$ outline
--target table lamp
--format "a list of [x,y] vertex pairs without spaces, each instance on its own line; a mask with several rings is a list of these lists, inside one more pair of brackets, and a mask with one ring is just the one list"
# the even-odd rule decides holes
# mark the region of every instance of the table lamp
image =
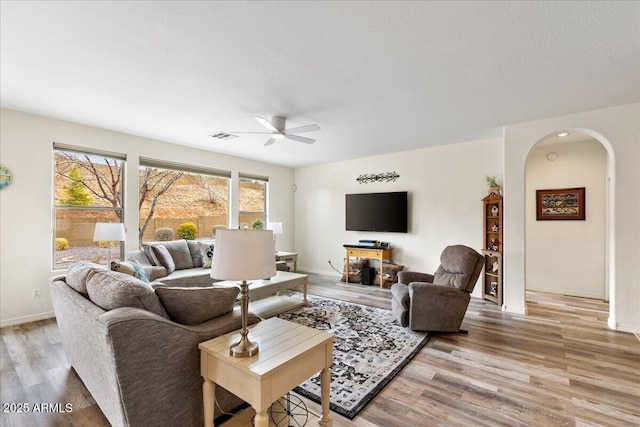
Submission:
[[274,249],[275,247],[277,235],[282,235],[283,233],[283,226],[281,222],[268,222],[267,225],[267,229],[273,231]]
[[272,230],[247,230],[221,229],[216,231],[216,243],[212,262],[211,277],[215,279],[240,281],[241,291],[240,296],[242,325],[240,341],[230,346],[230,356],[239,358],[252,356],[258,353],[258,343],[253,343],[248,339],[247,318],[249,296],[248,291],[249,284],[247,280],[263,279],[277,275],[274,255],[273,234]]
[[108,242],[108,252],[107,267],[110,268],[111,256],[112,247],[111,242],[115,241],[120,242],[125,240],[125,231],[123,223],[96,223],[93,240],[97,242],[104,241]]

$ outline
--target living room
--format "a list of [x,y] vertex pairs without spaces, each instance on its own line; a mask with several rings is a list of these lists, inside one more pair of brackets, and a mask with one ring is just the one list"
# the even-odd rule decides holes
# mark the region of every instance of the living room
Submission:
[[[481,199],[487,194],[485,175],[498,175],[505,201],[504,238],[504,303],[500,310],[510,315],[527,315],[527,290],[565,293],[548,285],[566,280],[565,258],[554,252],[551,260],[540,259],[545,242],[531,243],[537,236],[533,196],[537,184],[550,188],[578,187],[594,177],[578,165],[585,152],[581,142],[597,148],[598,180],[608,182],[599,187],[589,184],[587,203],[588,227],[593,226],[591,212],[598,211],[600,231],[595,238],[601,251],[582,252],[587,245],[562,246],[568,240],[574,240],[586,230],[568,222],[559,225],[571,233],[563,236],[543,235],[551,251],[560,247],[571,262],[572,282],[581,283],[594,278],[593,269],[597,264],[598,291],[573,289],[573,294],[603,299],[609,301],[608,327],[614,331],[638,333],[640,326],[639,246],[640,184],[640,124],[636,53],[627,72],[636,80],[624,94],[583,104],[590,107],[569,110],[559,107],[535,112],[517,121],[494,121],[499,134],[461,132],[453,140],[447,135],[420,137],[421,133],[393,135],[394,122],[377,129],[395,149],[375,151],[366,142],[371,133],[360,133],[356,126],[349,135],[348,158],[324,159],[323,135],[331,135],[331,124],[317,107],[321,131],[313,135],[318,140],[312,145],[263,147],[262,140],[243,153],[225,152],[221,142],[209,139],[218,150],[197,148],[197,144],[177,145],[178,136],[160,131],[165,125],[161,119],[141,116],[159,129],[154,137],[135,136],[136,132],[120,126],[116,114],[107,122],[98,122],[87,115],[74,120],[61,118],[51,107],[28,108],[2,90],[3,107],[0,111],[0,160],[12,173],[12,183],[0,191],[1,279],[0,326],[5,327],[53,317],[53,309],[46,284],[48,278],[60,272],[52,270],[52,155],[54,143],[127,155],[124,200],[125,250],[138,249],[138,173],[141,157],[230,171],[233,201],[239,175],[246,173],[269,177],[268,216],[284,223],[284,234],[277,237],[277,249],[299,253],[298,270],[337,277],[328,262],[341,267],[345,255],[343,245],[369,238],[391,242],[395,262],[410,270],[432,272],[438,267],[443,247],[460,243],[478,249],[482,247]],[[409,191],[409,232],[405,234],[346,231],[344,225],[345,193]],[[200,130],[204,134],[222,130],[240,130],[253,115],[288,114],[283,104],[241,106],[234,123]],[[359,184],[356,178],[363,174],[394,171],[400,176],[395,181]],[[543,160],[549,167],[535,170],[533,153],[544,146],[542,156],[557,152],[558,161]],[[555,139],[561,130],[585,136],[568,146]],[[322,161],[293,166],[296,156],[308,156],[307,148]],[[261,152],[275,147],[282,162],[263,160]],[[231,204],[229,227],[239,227],[238,206]],[[543,181],[553,164],[565,167],[551,182]],[[312,114],[299,113],[295,125],[302,126],[315,119]],[[11,80],[11,74],[5,74],[5,39],[3,35],[3,85]],[[419,140],[424,146],[399,145],[405,139]],[[473,106],[479,110],[492,100],[477,100]],[[540,270],[556,271],[546,277],[534,276]],[[481,299],[481,287],[477,285],[471,296]],[[637,17],[638,9],[631,5],[629,15]],[[33,290],[38,288],[42,297],[33,299]],[[130,107],[119,105],[124,117]],[[417,112],[412,119],[420,122],[422,113]],[[243,136],[232,143],[242,147]],[[453,108],[444,115],[458,115]],[[341,111],[346,118],[357,114]],[[367,117],[373,123],[380,117]]]

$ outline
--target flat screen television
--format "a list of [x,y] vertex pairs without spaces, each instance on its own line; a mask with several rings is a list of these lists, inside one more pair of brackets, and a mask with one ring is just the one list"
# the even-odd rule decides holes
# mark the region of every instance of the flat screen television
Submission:
[[390,232],[408,233],[408,213],[407,192],[387,192],[385,193],[374,193],[346,194],[345,204],[346,208],[346,230],[354,231]]

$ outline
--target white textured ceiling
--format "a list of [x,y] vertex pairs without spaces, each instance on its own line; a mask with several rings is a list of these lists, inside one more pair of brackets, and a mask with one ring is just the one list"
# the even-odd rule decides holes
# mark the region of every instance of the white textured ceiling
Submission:
[[[411,2],[361,1],[195,2],[179,1],[135,2],[36,2],[2,1],[0,12],[0,92],[1,106],[122,132],[288,166],[308,165],[498,136],[503,125],[626,104],[640,101],[640,2]],[[303,135],[318,138],[314,145],[285,140],[264,148],[268,136],[245,135],[225,142],[208,137],[218,131],[263,131],[252,116],[286,115],[288,127],[317,123],[323,130]]]

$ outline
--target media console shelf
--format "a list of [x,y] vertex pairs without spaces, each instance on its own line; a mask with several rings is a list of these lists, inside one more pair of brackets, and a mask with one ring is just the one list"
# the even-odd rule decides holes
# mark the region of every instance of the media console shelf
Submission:
[[378,277],[379,277],[379,286],[382,288],[384,284],[383,279],[383,274],[384,268],[383,263],[385,259],[392,263],[392,249],[390,248],[377,247],[353,245],[343,245],[346,250],[346,283],[349,283],[349,257],[355,257],[375,259],[379,261],[380,265]]

